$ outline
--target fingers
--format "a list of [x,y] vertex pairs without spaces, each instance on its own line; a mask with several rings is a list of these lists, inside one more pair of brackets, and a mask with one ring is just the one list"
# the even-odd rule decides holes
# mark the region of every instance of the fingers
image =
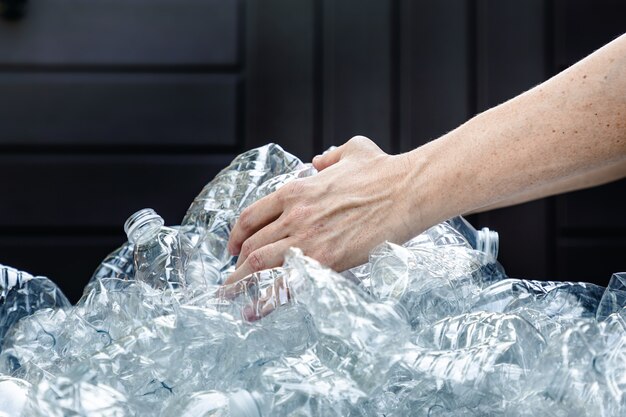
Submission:
[[237,255],[240,253],[242,244],[251,236],[268,224],[272,222],[278,218],[282,212],[282,203],[275,192],[257,201],[245,209],[244,209],[231,232],[228,244],[228,251],[233,255]]
[[363,152],[381,152],[380,148],[372,141],[366,137],[362,136],[355,136],[339,147],[332,147],[321,155],[314,157],[312,162],[315,168],[319,171],[321,171],[335,164],[345,157],[354,153]]
[[241,247],[236,267],[240,267],[250,254],[256,250],[271,243],[279,241],[287,237],[287,230],[283,225],[279,218],[261,229],[244,241]]
[[290,239],[286,238],[279,241],[267,245],[253,251],[246,259],[233,273],[225,282],[224,285],[230,285],[241,280],[252,273],[262,270],[276,267],[282,265],[285,253],[289,248],[291,244]]
[[266,316],[282,305],[286,304],[290,298],[289,290],[282,278],[277,278],[271,287],[266,289],[264,293],[259,298],[254,300],[248,305],[243,308],[242,313],[244,319],[248,321],[256,321]]
[[331,147],[321,155],[315,156],[312,161],[313,166],[319,171],[321,171],[332,165],[336,163],[340,160],[345,149],[346,144],[339,147]]

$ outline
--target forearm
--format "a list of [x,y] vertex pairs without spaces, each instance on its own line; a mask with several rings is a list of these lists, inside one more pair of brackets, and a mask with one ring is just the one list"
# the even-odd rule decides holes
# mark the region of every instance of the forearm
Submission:
[[508,198],[465,214],[477,213],[532,201],[544,197],[571,191],[583,189],[608,183],[621,178],[626,177],[626,164],[622,162],[612,164],[580,173],[576,175],[558,180],[529,190],[525,190]]
[[601,177],[607,169],[614,178],[623,175],[626,162],[626,36],[622,36],[562,73],[521,95],[477,116],[453,131],[434,141],[407,154],[411,168],[412,207],[420,216],[419,222],[424,227],[455,215],[509,202],[521,202],[529,199],[565,191],[577,186],[576,177],[595,172]]

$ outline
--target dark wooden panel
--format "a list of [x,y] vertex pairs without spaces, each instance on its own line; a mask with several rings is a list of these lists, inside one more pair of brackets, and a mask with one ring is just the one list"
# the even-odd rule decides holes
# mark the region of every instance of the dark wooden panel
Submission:
[[477,18],[477,58],[478,80],[477,89],[478,109],[482,111],[509,99],[541,82],[547,77],[545,19],[546,2],[542,0],[529,0],[521,2],[514,0],[479,0]]
[[[603,285],[607,284],[612,273],[626,270],[626,217],[624,216],[626,203],[626,179],[607,185],[565,194],[556,198],[555,211],[556,230],[559,235],[556,253],[557,278],[561,279],[594,281]],[[556,70],[560,71],[601,47],[626,31],[626,3],[619,0],[556,0],[554,11],[555,36],[554,43],[554,65]]]
[[626,271],[626,237],[621,237],[596,239],[588,238],[559,238],[556,255],[557,259],[557,279],[561,280],[594,282],[600,285],[607,286],[612,273]]
[[557,70],[561,70],[571,65],[615,38],[626,32],[626,3],[622,0],[555,0],[555,62]]
[[551,247],[553,243],[553,236],[551,232],[551,225],[547,214],[550,207],[550,201],[546,199],[483,213],[476,216],[471,216],[471,221],[477,228],[488,227],[498,232],[500,239],[500,248],[498,258],[509,276],[516,278],[533,279],[550,279],[552,256]]
[[119,74],[0,73],[0,145],[84,145],[142,145],[147,144],[170,145],[235,145],[237,141],[237,90],[238,76],[232,75]]
[[0,21],[0,64],[37,65],[90,65],[103,64],[108,65],[159,64],[232,65],[238,63],[239,0],[29,0],[26,16],[18,22]]
[[76,302],[82,293],[84,287],[96,268],[106,255],[119,246],[126,239],[122,231],[119,235],[111,236],[97,236],[45,235],[4,234],[0,235],[0,264],[9,265],[33,274],[47,276],[55,282],[72,302]]
[[324,147],[341,144],[356,134],[368,136],[384,149],[390,152],[392,139],[391,123],[392,99],[392,29],[392,2],[375,0],[323,0],[323,7],[323,125]]
[[557,197],[556,211],[556,221],[558,229],[573,229],[583,233],[596,230],[596,232],[612,234],[620,232],[626,236],[626,179],[602,186],[570,193]]
[[[476,46],[477,82],[477,110],[483,110],[497,105],[532,87],[547,78],[545,19],[547,3],[541,0],[519,2],[514,0],[478,0],[477,5],[477,42]],[[502,240],[500,259],[508,274],[513,277],[538,279],[549,278],[553,270],[552,262],[554,239],[554,234],[550,213],[553,204],[545,199],[534,202],[481,214],[478,216],[478,224],[485,224],[499,232]],[[490,162],[487,157],[485,163],[487,167]]]
[[441,135],[463,123],[470,116],[473,78],[471,67],[472,36],[470,22],[470,2],[452,0],[421,2],[410,0],[401,0],[400,19],[402,29],[400,43],[400,96],[401,100],[400,119],[401,150],[407,151]]
[[249,0],[246,4],[246,30],[247,34],[246,49],[246,148],[256,147],[271,141],[279,144],[289,151],[306,160],[313,156],[316,129],[315,124],[314,62],[315,0]]
[[42,227],[69,228],[76,230],[83,228],[108,228],[121,230],[125,219],[135,211],[144,207],[153,207],[165,220],[167,224],[178,224],[194,198],[205,184],[232,159],[233,155],[189,156],[104,156],[81,155],[63,156],[13,156],[1,155],[0,160],[0,193],[2,200],[0,207],[0,230],[4,227],[35,229]]

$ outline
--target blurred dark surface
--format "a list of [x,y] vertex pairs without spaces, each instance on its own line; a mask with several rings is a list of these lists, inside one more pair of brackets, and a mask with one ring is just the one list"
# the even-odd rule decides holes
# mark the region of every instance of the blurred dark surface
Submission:
[[[154,207],[170,225],[179,223],[194,196],[237,152],[273,141],[306,160],[331,145],[338,145],[357,134],[369,136],[388,152],[407,151],[449,131],[477,113],[534,86],[626,31],[626,2],[615,0],[475,0],[471,1],[361,0],[106,0],[29,0],[20,19],[0,19],[0,262],[55,279],[74,302],[100,260],[126,239],[121,228],[126,217],[142,207]],[[626,180],[609,185],[472,216],[475,225],[495,228],[501,235],[500,259],[511,277],[592,281],[606,286],[611,273],[626,269]]]

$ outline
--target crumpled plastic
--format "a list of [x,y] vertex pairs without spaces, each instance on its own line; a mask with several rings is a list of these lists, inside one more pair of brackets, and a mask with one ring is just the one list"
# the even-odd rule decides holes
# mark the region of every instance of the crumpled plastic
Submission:
[[626,415],[626,272],[615,274],[606,288],[587,283],[547,282],[509,278],[496,260],[498,237],[492,230],[477,231],[460,217],[436,225],[404,244],[383,243],[371,252],[368,263],[339,274],[292,248],[281,267],[258,272],[235,284],[221,287],[237,261],[225,250],[231,228],[243,209],[287,183],[316,174],[315,170],[273,144],[241,154],[206,186],[192,204],[181,225],[168,227],[153,209],[140,211],[127,221],[128,241],[106,258],[96,270],[78,303],[72,307],[51,280],[3,267],[0,277],[0,335],[4,335],[0,357],[0,416],[208,416],[237,417],[300,416],[621,416]]
[[0,265],[0,347],[2,346],[4,337],[8,329],[23,317],[28,316],[40,309],[45,308],[66,308],[71,305],[66,297],[53,281],[44,276],[34,276],[28,273],[6,266]]

